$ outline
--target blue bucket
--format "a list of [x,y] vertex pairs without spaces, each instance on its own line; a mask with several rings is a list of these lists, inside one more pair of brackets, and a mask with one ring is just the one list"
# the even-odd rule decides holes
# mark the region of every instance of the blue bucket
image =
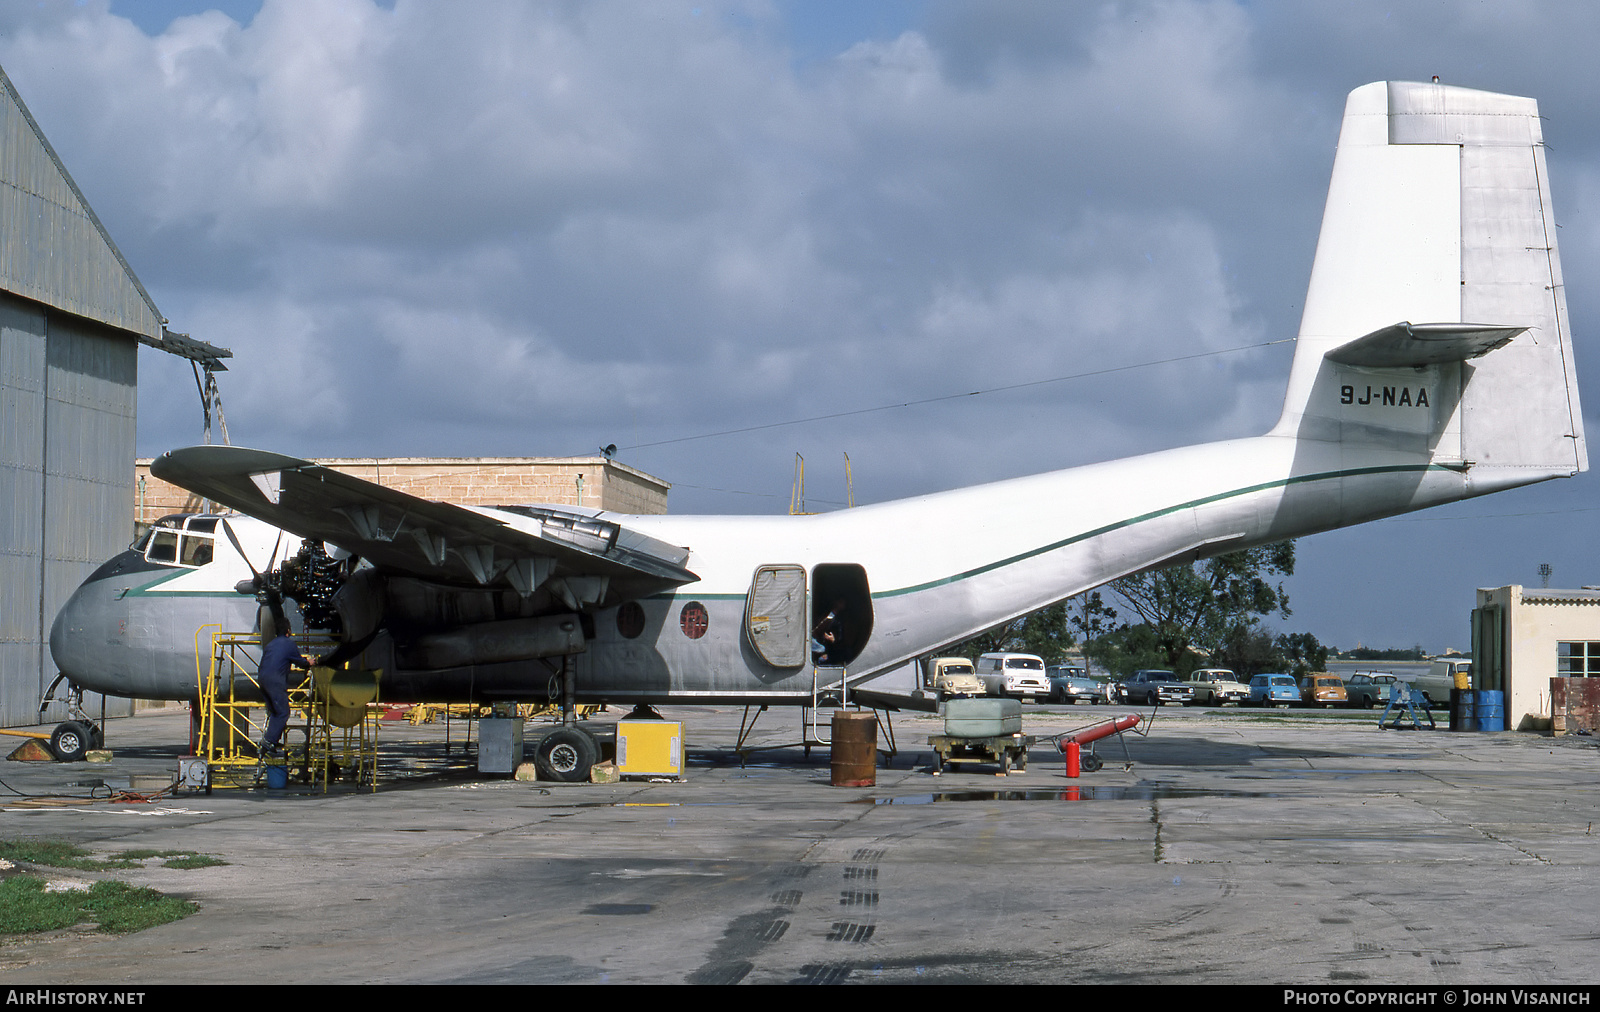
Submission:
[[1473,693],[1477,714],[1477,729],[1483,731],[1504,731],[1506,723],[1503,692],[1499,690],[1480,690]]
[[265,767],[266,786],[271,789],[283,789],[287,787],[288,781],[288,767],[279,765]]

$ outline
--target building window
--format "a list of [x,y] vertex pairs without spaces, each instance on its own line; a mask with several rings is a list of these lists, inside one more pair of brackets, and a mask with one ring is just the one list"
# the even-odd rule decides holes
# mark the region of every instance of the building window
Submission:
[[1586,642],[1558,642],[1558,676],[1563,677],[1600,677],[1600,640]]

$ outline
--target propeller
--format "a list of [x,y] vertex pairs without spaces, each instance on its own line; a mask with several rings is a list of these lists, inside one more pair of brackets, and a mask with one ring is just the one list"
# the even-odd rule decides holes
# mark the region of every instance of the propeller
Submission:
[[241,581],[235,585],[235,591],[241,594],[252,595],[262,604],[269,608],[275,624],[285,620],[280,589],[271,582],[271,571],[281,545],[283,533],[280,529],[264,572],[256,569],[227,519],[223,518],[221,522],[225,534],[237,553],[252,573],[251,581]]

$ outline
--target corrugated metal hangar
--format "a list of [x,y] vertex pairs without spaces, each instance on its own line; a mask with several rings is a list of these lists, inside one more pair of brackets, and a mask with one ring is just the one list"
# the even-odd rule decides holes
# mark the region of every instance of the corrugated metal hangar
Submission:
[[[48,650],[49,626],[62,603],[93,568],[127,546],[132,522],[138,344],[142,343],[193,358],[228,354],[166,331],[163,317],[43,135],[5,73],[0,68],[0,726],[37,723],[40,696],[55,674]],[[107,713],[129,713],[128,700],[109,700]],[[66,708],[56,703],[44,717],[52,721],[65,718]]]
[[[137,348],[142,344],[190,359],[212,372],[230,352],[167,330],[166,321],[42,133],[4,71],[0,68],[0,727],[58,722],[69,716],[65,702],[54,702],[41,715],[40,700],[57,676],[47,643],[52,622],[63,603],[94,569],[129,545],[137,522],[201,507],[192,496],[148,476],[148,461],[135,462]],[[557,503],[638,514],[665,513],[669,484],[606,457],[580,458],[405,458],[323,461],[339,470],[420,496],[467,504]],[[91,714],[131,714],[133,701],[85,694],[84,709]]]

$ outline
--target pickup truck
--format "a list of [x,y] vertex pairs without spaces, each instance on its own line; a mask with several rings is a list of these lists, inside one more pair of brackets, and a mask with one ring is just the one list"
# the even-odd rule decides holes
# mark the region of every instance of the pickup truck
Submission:
[[1158,706],[1168,702],[1186,705],[1194,701],[1195,687],[1179,680],[1174,672],[1167,670],[1141,669],[1118,685],[1118,699],[1125,704]]
[[1229,703],[1242,706],[1249,697],[1249,687],[1239,681],[1232,669],[1197,669],[1191,673],[1186,682],[1194,687],[1194,705],[1223,706]]

